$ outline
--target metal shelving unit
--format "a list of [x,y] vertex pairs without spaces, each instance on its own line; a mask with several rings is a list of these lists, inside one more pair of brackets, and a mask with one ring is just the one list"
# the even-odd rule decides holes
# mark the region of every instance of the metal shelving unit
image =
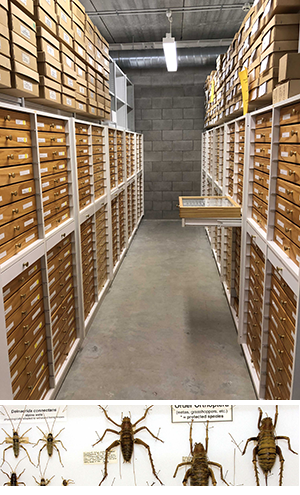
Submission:
[[[217,263],[238,334],[238,340],[242,347],[258,399],[300,399],[300,347],[298,338],[300,329],[299,297],[300,293],[299,278],[300,250],[291,238],[297,223],[289,222],[287,211],[292,214],[292,206],[297,207],[296,193],[291,193],[293,185],[299,184],[297,166],[300,147],[297,124],[291,128],[285,127],[291,122],[300,123],[299,113],[300,97],[298,96],[271,106],[263,108],[205,132],[203,136],[202,169],[202,194],[221,186],[220,194],[232,196],[235,201],[242,199],[242,223],[240,239],[240,246],[236,247],[236,233],[233,228],[228,238],[228,229],[223,228],[221,250],[217,258],[213,234],[208,233],[216,261],[221,257],[221,263]],[[208,142],[214,143],[221,128],[224,134],[223,185],[214,169],[212,178],[208,170],[210,162],[217,159],[216,149],[214,145],[209,149],[213,156],[207,154]],[[278,305],[278,343],[277,347],[275,314]],[[241,135],[240,127],[244,121],[244,130]],[[294,144],[286,147],[286,140]],[[257,283],[253,285],[253,273]],[[254,301],[254,319],[252,317]],[[284,225],[282,218],[288,223]],[[296,222],[296,216],[291,218]]]
[[[132,132],[127,132],[120,128],[58,115],[9,104],[0,104],[0,110],[9,129],[14,118],[18,120],[21,127],[22,119],[30,122],[30,132],[31,140],[28,146],[32,154],[34,188],[30,197],[35,201],[38,219],[37,238],[16,254],[3,257],[4,262],[0,264],[0,367],[1,375],[0,394],[3,399],[54,399],[56,394],[74,359],[99,307],[111,284],[133,239],[144,213],[143,204],[143,136]],[[18,357],[12,357],[11,353],[17,346],[12,337],[9,346],[7,338],[15,323],[11,319],[9,329],[6,298],[11,296],[2,291],[5,286],[8,291],[12,287],[21,289],[23,275],[38,262],[44,297],[38,296],[38,306],[44,314],[43,339],[46,345],[43,354],[44,363],[41,372],[47,368],[49,372],[41,390],[37,390],[40,381],[31,386],[25,395],[20,389],[27,390],[26,380],[20,387],[12,387],[13,383],[26,367],[23,363],[17,375],[14,360],[19,362]],[[59,167],[67,168],[67,185],[68,213],[64,220],[53,214],[56,224],[48,232],[44,229],[47,221],[45,204],[49,203],[48,190],[50,180],[60,177]],[[57,122],[64,125],[66,142],[63,147],[51,150],[51,170],[48,183],[44,180],[45,166],[43,160],[46,148],[42,149],[40,118],[50,122],[52,131]],[[112,191],[110,185],[109,152],[109,129],[118,135],[118,152],[120,157],[119,166],[120,179]],[[50,287],[50,259],[60,259],[58,254],[64,252],[68,259],[67,267],[72,269],[69,276],[68,285],[64,286],[61,278],[57,281],[53,277],[53,286]],[[117,264],[113,267],[113,231],[112,200],[118,201],[117,233],[119,249]],[[131,153],[139,153],[138,157],[131,155],[130,177],[127,176],[126,157],[126,134],[131,140]],[[129,196],[136,213],[130,217],[131,228],[128,233],[128,217],[127,200]],[[89,191],[89,200],[82,202],[86,188],[81,186],[82,178],[87,178],[87,187]],[[69,338],[59,339],[59,335],[65,334],[67,322],[73,325]],[[85,297],[85,286],[90,292],[90,283],[94,287],[93,298]],[[56,333],[54,323],[59,319],[66,322]],[[55,306],[56,297],[63,297],[63,312],[55,313],[62,310],[62,305]],[[55,142],[55,133],[50,131],[47,136],[51,143]],[[31,354],[22,356],[26,363],[33,362]],[[53,193],[58,195],[64,190],[56,187]],[[0,211],[1,226],[7,222]],[[52,160],[60,154],[64,153],[62,160]],[[16,157],[17,149],[9,152]],[[57,274],[61,277],[62,272],[55,268]],[[8,151],[4,148],[3,160]],[[25,156],[30,163],[30,157],[21,152]],[[14,304],[14,295],[9,300]],[[28,229],[28,239],[32,230]],[[67,312],[72,309],[72,317]],[[14,315],[19,313],[17,306]],[[72,291],[72,298],[67,299]]]

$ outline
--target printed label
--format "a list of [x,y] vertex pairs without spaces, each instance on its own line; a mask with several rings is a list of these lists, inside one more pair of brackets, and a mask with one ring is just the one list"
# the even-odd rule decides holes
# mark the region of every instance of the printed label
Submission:
[[70,68],[72,68],[72,60],[68,57],[67,56],[65,57],[66,63]]
[[55,91],[51,90],[50,89],[49,94],[50,99],[55,100],[57,99],[57,93]]
[[17,142],[20,143],[27,143],[27,138],[23,137],[17,137]]
[[65,156],[65,152],[64,151],[60,151],[62,152],[59,152],[59,156]]
[[[8,350],[14,345],[15,341],[15,339],[13,339],[8,346]],[[14,377],[12,377],[11,381],[13,381]],[[18,373],[16,372],[14,376]]]
[[5,310],[4,314],[6,317],[8,313],[12,310],[12,306],[11,305]]
[[286,152],[282,151],[281,154],[282,157],[288,157],[288,152]]
[[35,334],[39,332],[38,331],[42,328],[42,322],[40,322],[33,332],[33,335],[37,335]]
[[65,32],[64,33],[64,39],[69,45],[70,43],[70,39],[69,35]]
[[38,138],[38,142],[41,143],[45,143],[46,141],[46,139],[44,138]]
[[67,23],[67,17],[61,10],[61,17],[64,22]]
[[74,84],[72,79],[70,78],[66,79],[68,80],[68,84],[72,87],[74,87]]
[[42,183],[42,188],[49,186],[51,184],[48,182],[44,182],[46,183]]
[[66,101],[67,105],[72,106],[72,102],[71,98],[66,98]]
[[52,23],[51,19],[46,16],[45,17],[45,22],[47,26],[51,29],[52,29]]
[[41,308],[38,308],[36,312],[34,313],[32,317],[32,321],[36,318],[41,311]]
[[23,52],[22,53],[22,60],[24,64],[29,65],[30,65],[30,57]]
[[285,211],[285,206],[279,203],[278,204],[279,209],[281,209],[281,210]]
[[35,238],[35,234],[32,234],[32,235],[25,239],[26,244],[27,243],[33,239]]
[[276,234],[276,239],[282,246],[283,244],[283,242],[281,238],[277,235]]
[[52,224],[51,223],[46,226],[45,227],[45,231],[49,230],[51,228]]
[[288,132],[283,132],[282,135],[283,138],[289,138],[290,137],[290,133]]
[[53,58],[55,55],[55,53],[54,48],[49,45],[47,45],[47,50],[48,54],[50,54]]
[[20,28],[21,34],[29,40],[30,40],[30,37],[31,39],[29,28],[28,30],[25,26],[21,25]]
[[267,84],[266,82],[260,86],[259,89],[259,97],[263,96],[266,93],[267,89]]
[[0,240],[4,238],[5,238],[5,233],[1,233],[3,234],[0,234]]
[[23,205],[23,210],[24,210],[32,206],[33,204],[32,200],[31,202],[27,203]]
[[283,193],[287,193],[286,192],[285,188],[284,188],[280,186],[278,186],[278,190]]
[[31,224],[34,223],[34,219],[33,218],[29,220],[25,222],[24,223],[25,228],[26,227]]
[[52,68],[50,68],[50,73],[53,78],[57,79],[58,75],[56,70]]
[[24,120],[15,119],[17,120],[15,121],[17,125],[26,125],[26,121]]
[[23,88],[28,91],[32,92],[33,91],[33,87],[32,83],[31,83],[27,81],[23,81]]
[[48,157],[48,153],[40,153],[40,158],[47,158]]
[[80,93],[84,94],[85,92],[85,88],[81,86],[80,85],[79,91],[80,89]]
[[287,171],[282,169],[280,169],[280,174],[283,175],[287,175]]

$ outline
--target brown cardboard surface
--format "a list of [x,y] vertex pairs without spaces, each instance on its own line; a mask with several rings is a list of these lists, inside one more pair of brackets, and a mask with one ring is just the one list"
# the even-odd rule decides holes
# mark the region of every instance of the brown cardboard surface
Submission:
[[37,26],[42,26],[54,36],[56,36],[56,31],[57,21],[53,20],[51,16],[40,7],[37,7],[35,11],[35,16]]
[[275,26],[268,30],[265,35],[262,36],[262,54],[267,49],[268,49],[271,44],[276,41],[285,41],[298,40],[299,34],[299,25],[297,24],[287,26],[285,25]]
[[21,75],[20,74],[34,81],[39,82],[39,75],[37,71],[35,71],[30,68],[25,66],[26,65],[21,64],[18,62],[14,62],[13,71],[19,75]]
[[33,45],[17,34],[13,32],[11,32],[11,41],[12,43],[17,45],[22,48],[23,48],[29,52],[34,56],[37,57],[37,52],[36,45]]
[[12,71],[11,76],[12,87],[4,91],[8,94],[19,97],[24,97],[26,98],[40,95],[39,94],[39,84],[35,81],[25,75],[14,73]]
[[28,15],[29,15],[32,17],[33,17],[34,11],[34,5],[33,0],[13,0],[16,5]]
[[75,40],[73,42],[73,49],[77,57],[80,58],[85,62],[86,60],[86,52],[85,47],[81,46],[83,45],[79,43]]
[[275,52],[280,52],[283,54],[285,53],[283,52],[298,51],[298,40],[293,40],[295,41],[276,41],[270,44],[269,48],[264,51],[261,55],[261,59],[262,58]]
[[16,44],[12,44],[11,49],[12,59],[14,62],[18,62],[30,68],[36,72],[38,72],[37,61],[37,57],[34,56],[29,52],[23,49],[17,45]]
[[81,95],[79,96],[86,98],[87,94],[87,90],[86,86],[83,85],[78,82],[78,80],[77,79],[76,86],[76,93],[78,99],[79,95]]
[[0,32],[0,54],[5,56],[10,57],[10,45],[9,40],[2,36]]
[[82,23],[85,23],[86,14],[85,13],[85,7],[79,1],[73,0],[72,0],[71,5],[72,14],[76,16]]
[[39,43],[39,37],[41,37],[45,39],[46,41],[50,42],[53,46],[59,50],[60,46],[60,44],[56,37],[57,36],[54,36],[47,30],[43,27],[42,26],[38,26],[37,29],[38,45]]
[[71,15],[71,1],[69,0],[56,0],[57,7],[58,6],[60,6],[70,17]]
[[45,86],[55,91],[60,93],[62,92],[62,88],[61,84],[58,83],[53,81],[53,80],[48,78],[44,76],[40,76],[40,86]]
[[62,96],[62,105],[71,111],[76,109],[76,102],[75,98],[70,97],[70,96],[63,93]]
[[0,55],[0,67],[9,70],[11,70],[11,62],[10,57],[7,57],[1,54]]
[[36,45],[36,33],[35,29],[32,29],[26,24],[15,16],[12,16],[11,21],[12,30],[13,34],[17,34],[26,41],[30,43],[35,47]]
[[52,43],[47,40],[43,38],[38,38],[37,43],[38,49],[38,53],[43,52],[44,52],[46,56],[50,56],[53,59],[58,63],[60,63],[60,52],[57,48],[56,46],[52,45]]
[[75,91],[76,89],[76,79],[74,79],[68,75],[63,73],[62,76],[62,84],[71,90]]
[[[299,12],[299,1],[297,0],[270,0],[265,2],[263,6],[264,9],[263,20],[264,23],[268,23],[272,17],[273,16],[279,14],[286,13]],[[272,6],[271,7],[269,11],[268,10],[270,4]]]
[[72,28],[73,28],[74,36],[74,40],[78,42],[84,49],[85,47],[85,42],[84,25],[81,23],[77,22],[77,18],[75,23],[74,19],[73,21]]
[[41,7],[48,15],[52,17],[52,18],[55,22],[57,21],[55,7],[55,0],[34,0],[34,1],[36,8]]
[[279,64],[279,72],[278,81],[280,82],[293,79],[300,79],[300,53],[288,53],[280,57]]
[[11,76],[10,78],[11,73],[10,71],[4,68],[0,67],[0,88],[2,89],[8,87],[6,88],[10,88],[11,86]]
[[22,10],[12,3],[10,3],[10,7],[11,15],[17,17],[17,18],[28,26],[34,31],[36,31],[36,26],[35,21],[34,21]]
[[62,26],[58,24],[57,27],[57,36],[58,40],[65,44],[69,49],[73,50],[73,36],[70,35]]
[[40,75],[40,76],[44,76],[60,84],[61,84],[61,72],[57,66],[61,66],[61,64],[57,64],[54,68],[51,64],[43,62],[44,63],[38,63],[38,71]]
[[44,86],[40,86],[40,90],[39,97],[37,101],[37,103],[42,104],[49,104],[51,101],[51,105],[56,106],[60,106],[62,97],[60,92],[58,92],[51,88]]
[[77,92],[76,93],[76,100],[81,102],[85,104],[87,103],[87,99],[86,96],[83,95]]
[[80,114],[83,113],[81,114],[86,114],[87,112],[87,107],[86,103],[82,102],[78,100],[76,100],[76,112]]
[[297,95],[300,94],[300,81],[299,79],[297,80],[291,80],[281,84],[277,86],[276,87],[273,91],[273,104],[280,102]]

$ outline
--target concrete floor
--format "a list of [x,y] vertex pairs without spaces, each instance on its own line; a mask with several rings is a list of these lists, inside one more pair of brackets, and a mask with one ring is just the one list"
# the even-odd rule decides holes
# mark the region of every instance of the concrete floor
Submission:
[[256,399],[240,346],[237,342],[237,335],[205,233],[204,228],[182,228],[180,221],[143,220],[124,261],[113,283],[96,316],[80,352],[77,356],[57,396],[59,400],[126,400],[161,399],[170,400],[231,399]]

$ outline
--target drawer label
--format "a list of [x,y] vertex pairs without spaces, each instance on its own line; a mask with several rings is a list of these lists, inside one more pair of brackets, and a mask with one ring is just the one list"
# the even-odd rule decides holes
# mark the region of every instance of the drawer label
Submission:
[[13,392],[13,397],[15,397],[19,391],[20,390],[20,386],[16,387],[18,388]]
[[284,157],[288,157],[288,152],[282,151],[281,152],[281,156]]
[[45,212],[44,213],[44,217],[49,216],[47,215],[51,214],[51,209]]
[[66,181],[66,177],[61,177],[60,180],[60,182],[65,182]]
[[57,143],[63,143],[64,142],[64,138],[58,138],[57,141]]
[[49,200],[49,196],[45,196],[47,197],[44,197],[42,201],[44,202],[48,200]]
[[60,189],[60,194],[62,194],[66,192],[68,190],[65,188],[61,190]]
[[4,238],[5,238],[5,233],[1,233],[0,236],[0,240]]
[[60,153],[59,151],[59,156],[64,156],[65,154],[64,150],[63,152],[62,150]]
[[42,323],[41,321],[33,332],[33,335],[37,335],[35,334],[39,332],[38,331],[42,328]]
[[284,228],[284,223],[278,219],[277,220],[277,224]]
[[12,306],[11,305],[5,310],[4,314],[6,317],[8,313],[12,310]]
[[45,231],[49,230],[51,228],[52,224],[51,223],[46,226],[45,227]]
[[27,226],[32,224],[33,222],[34,224],[34,218],[33,218],[29,220],[25,222],[24,221],[24,226],[27,227]]
[[37,127],[41,127],[44,128],[45,126],[45,124],[41,122],[37,122]]
[[22,155],[18,155],[18,159],[20,160],[27,159],[28,158],[28,154],[20,154]]
[[[8,350],[14,345],[15,341],[15,339],[13,339],[8,346]],[[13,377],[12,380],[10,381],[13,381]]]
[[4,293],[3,291],[3,295],[4,299],[7,295],[9,295],[11,291],[9,287]]
[[287,176],[288,175],[286,170],[282,169],[280,169],[280,174],[282,175],[286,175]]
[[12,365],[16,360],[18,356],[17,355],[16,353],[15,355],[11,361],[9,362],[10,368]]
[[42,174],[48,172],[48,167],[41,169],[40,170]]
[[57,100],[57,93],[55,91],[51,90],[49,92],[50,99],[55,100]]
[[283,132],[282,135],[283,138],[289,138],[290,137],[290,133],[288,132]]
[[0,253],[0,259],[1,259],[7,255],[7,253],[5,250],[4,252]]
[[22,120],[16,119],[15,122],[17,125],[26,125],[26,121],[24,120]]
[[48,273],[49,273],[55,268],[55,264],[54,264],[48,269]]
[[31,83],[27,81],[23,81],[23,88],[28,91],[33,92],[33,87],[32,83]]
[[43,335],[41,335],[37,342],[34,344],[34,345],[35,350],[43,339]]
[[261,150],[260,149],[256,149],[256,153],[260,153]]
[[51,29],[52,29],[52,23],[51,19],[46,16],[45,17],[45,22],[47,26]]
[[277,306],[274,301],[273,299],[271,303],[274,308],[275,308],[276,312],[278,312],[279,311]]
[[22,176],[30,174],[30,170],[23,170],[25,171],[20,171],[20,176]]
[[284,116],[283,114],[282,120],[287,120],[291,118],[291,115],[289,114],[285,114]]
[[56,278],[54,277],[51,281],[50,283],[49,281],[49,287],[55,282]]
[[40,299],[40,295],[38,294],[31,302],[31,306],[33,306],[33,304],[34,304]]
[[278,186],[278,190],[283,193],[287,193],[286,192],[285,188],[284,188],[280,186]]
[[37,279],[30,287],[30,291],[34,290],[32,289],[35,288],[39,283],[39,279]]
[[33,201],[29,202],[23,205],[23,210],[24,210],[32,206],[33,206],[33,202],[31,202]]
[[33,239],[35,238],[35,233],[25,239],[26,244],[27,243]]
[[21,34],[29,40],[30,40],[30,37],[31,39],[29,28],[28,30],[25,26],[21,25],[20,28]]
[[48,182],[44,182],[46,183],[42,183],[42,188],[47,187],[51,184]]
[[55,53],[54,48],[49,45],[47,45],[47,50],[48,54],[54,57],[55,55]]
[[44,350],[42,351],[41,352],[36,359],[35,362],[36,364],[41,358],[41,356],[42,358],[44,354]]
[[273,285],[273,289],[280,298],[280,292],[275,285]]
[[32,317],[32,321],[36,318],[41,311],[41,308],[37,308],[39,309],[34,313]]
[[283,245],[283,241],[277,234],[276,236],[276,240],[282,245]]
[[56,70],[52,68],[51,67],[50,72],[51,76],[56,79],[58,78],[58,75]]
[[50,301],[52,298],[53,297],[56,295],[56,290],[50,295]]
[[48,153],[40,153],[40,158],[47,158],[48,157]]
[[256,139],[260,139],[261,138],[261,134],[257,134],[256,137]]
[[59,164],[59,169],[64,169],[65,168],[65,164],[61,164],[60,166]]
[[64,219],[68,218],[68,213],[66,214],[62,217],[62,220],[66,220]]

